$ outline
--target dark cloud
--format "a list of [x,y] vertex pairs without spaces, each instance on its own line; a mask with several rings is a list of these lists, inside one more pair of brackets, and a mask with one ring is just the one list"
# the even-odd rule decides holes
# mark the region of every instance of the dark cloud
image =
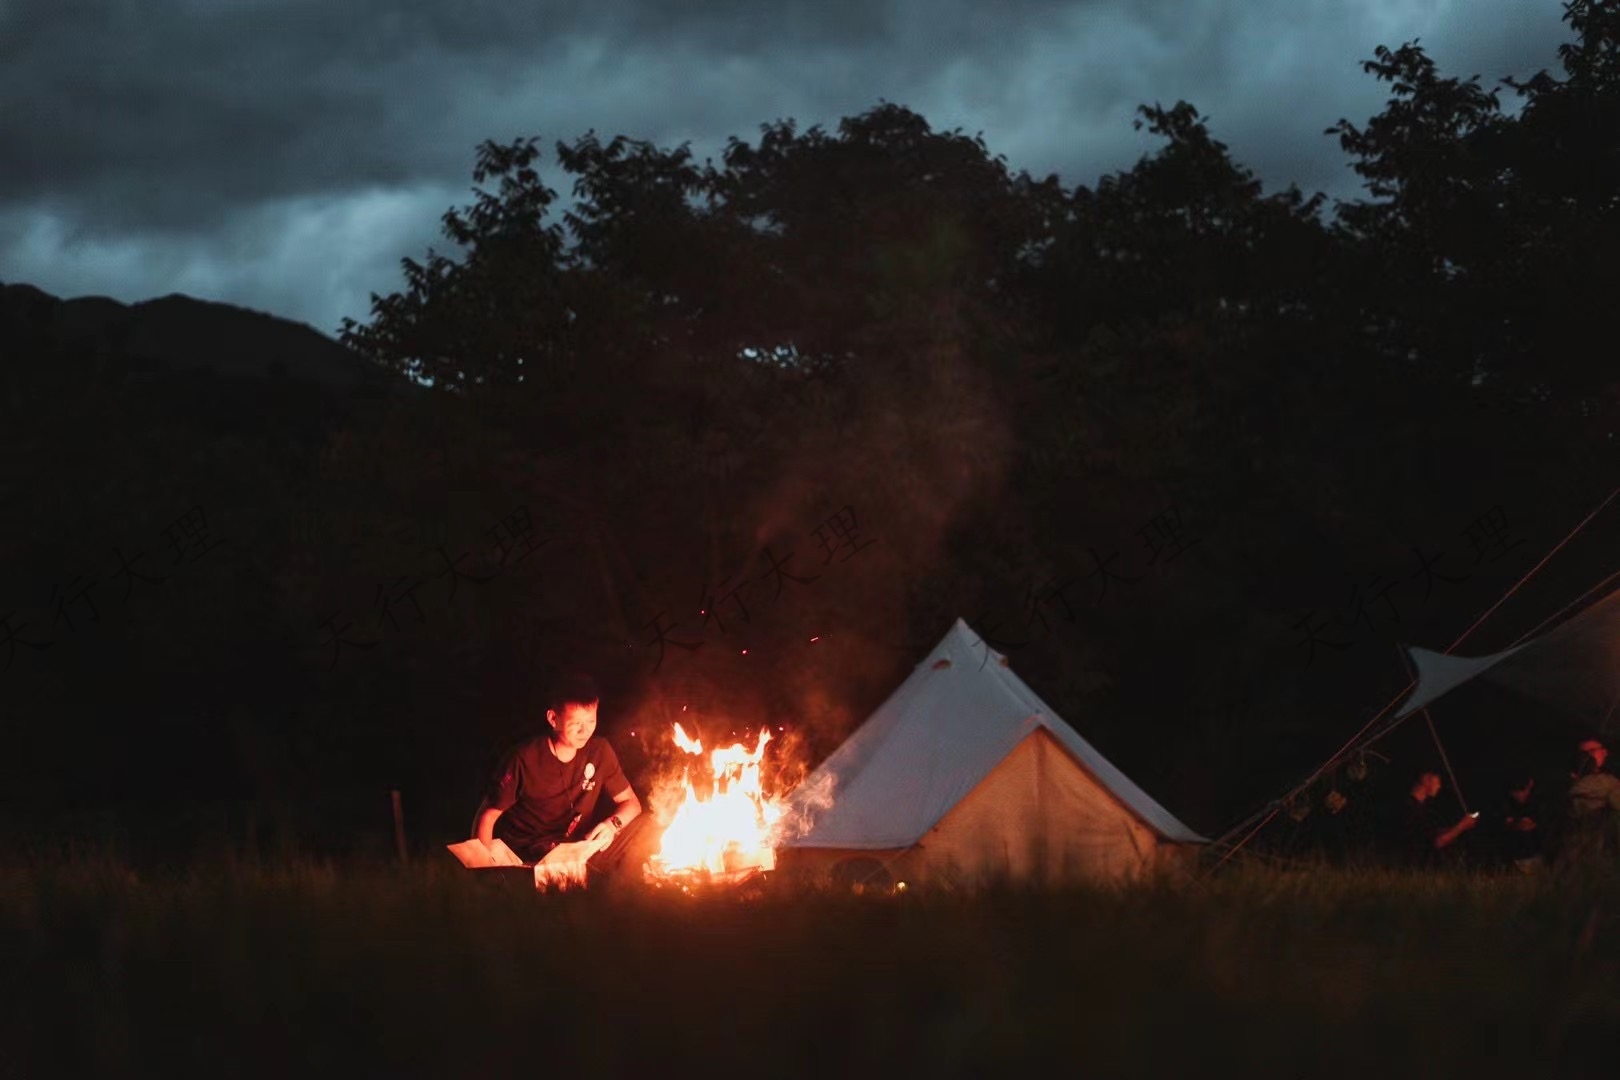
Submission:
[[0,279],[33,281],[57,293],[104,292],[129,301],[178,290],[270,309],[332,330],[341,315],[364,316],[367,293],[398,287],[398,259],[435,243],[439,214],[467,197],[475,145],[527,134],[568,141],[590,129],[716,152],[729,134],[752,138],[761,123],[786,117],[829,126],[884,99],[914,107],[938,127],[978,131],[1015,167],[1089,184],[1153,148],[1129,123],[1138,103],[1188,99],[1209,116],[1215,133],[1269,184],[1352,194],[1354,179],[1324,128],[1343,116],[1359,122],[1379,109],[1386,92],[1358,68],[1377,46],[1421,37],[1445,72],[1495,77],[1555,66],[1561,8],[1548,0],[1292,0],[1011,0],[789,0],[785,2],[616,0],[319,3],[309,0],[0,0],[0,250]]

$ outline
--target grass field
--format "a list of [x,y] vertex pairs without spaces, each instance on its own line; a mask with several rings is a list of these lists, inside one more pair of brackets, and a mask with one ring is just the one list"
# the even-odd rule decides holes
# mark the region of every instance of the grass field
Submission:
[[762,892],[698,897],[627,887],[548,895],[451,865],[223,864],[150,876],[99,858],[6,868],[0,881],[6,1075],[411,1076],[537,1075],[686,1076],[998,1075],[1035,1066],[1085,1076],[1620,1076],[1620,881],[1607,877],[1574,880],[1396,875],[1371,871],[1239,869],[1203,883],[1045,894],[859,896],[795,892],[772,880]]

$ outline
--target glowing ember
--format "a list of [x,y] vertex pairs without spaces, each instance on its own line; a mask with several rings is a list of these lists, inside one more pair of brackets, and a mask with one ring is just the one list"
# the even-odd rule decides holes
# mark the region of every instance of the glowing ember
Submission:
[[[678,801],[663,835],[661,848],[646,865],[647,875],[657,878],[702,872],[721,874],[751,869],[772,870],[776,862],[772,842],[785,811],[777,800],[763,793],[760,764],[771,735],[763,729],[752,751],[740,743],[712,751],[709,755],[713,779],[706,794],[700,796],[692,778],[691,762],[683,770]],[[677,722],[672,739],[684,753],[700,758],[704,752],[700,741],[691,738]]]

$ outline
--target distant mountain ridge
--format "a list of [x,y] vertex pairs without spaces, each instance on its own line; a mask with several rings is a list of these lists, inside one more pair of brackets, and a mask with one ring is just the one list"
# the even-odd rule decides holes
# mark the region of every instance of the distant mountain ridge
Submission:
[[410,393],[415,387],[409,380],[378,367],[306,324],[237,306],[175,294],[128,305],[100,295],[61,300],[31,285],[0,283],[0,355],[69,354],[123,363],[133,370],[210,373],[236,379],[290,380],[340,391]]

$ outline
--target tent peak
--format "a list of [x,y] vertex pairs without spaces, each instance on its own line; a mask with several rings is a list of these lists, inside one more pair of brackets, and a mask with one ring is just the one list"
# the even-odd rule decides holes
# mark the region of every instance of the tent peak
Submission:
[[[1012,670],[1009,662],[959,619],[886,701],[821,764],[805,785],[813,790],[816,778],[833,778],[838,794],[831,809],[820,815],[811,831],[789,843],[796,847],[904,848],[916,843],[1030,735],[1043,728],[1065,748],[1072,759],[1116,803],[1160,837],[1171,842],[1205,842],[1112,765]],[[983,648],[998,661],[989,665]]]

